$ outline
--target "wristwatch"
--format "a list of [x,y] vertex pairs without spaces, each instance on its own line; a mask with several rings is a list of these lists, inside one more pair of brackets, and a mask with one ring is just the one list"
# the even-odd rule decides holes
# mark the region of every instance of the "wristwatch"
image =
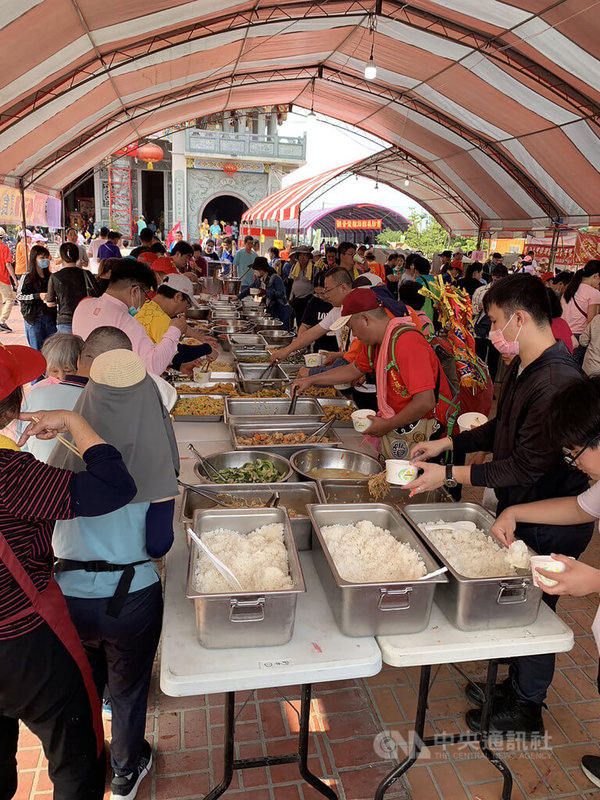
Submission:
[[453,476],[453,464],[449,462],[446,466],[446,475],[444,483],[445,488],[451,489],[456,488],[458,484],[457,480]]

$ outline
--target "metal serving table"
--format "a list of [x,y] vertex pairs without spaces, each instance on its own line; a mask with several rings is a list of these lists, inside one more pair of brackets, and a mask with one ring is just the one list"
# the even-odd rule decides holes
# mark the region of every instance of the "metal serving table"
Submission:
[[[299,553],[307,591],[298,600],[293,638],[287,644],[275,647],[227,649],[205,649],[198,643],[193,604],[185,596],[188,551],[182,526],[175,525],[175,542],[167,557],[160,676],[160,689],[169,696],[190,696],[225,692],[225,743],[223,759],[223,780],[205,796],[204,800],[215,800],[225,792],[231,783],[234,771],[295,762],[303,779],[318,792],[331,800],[337,800],[336,793],[308,769],[309,730],[312,684],[335,680],[349,680],[378,674],[381,668],[381,652],[373,637],[349,638],[339,632],[315,569],[310,551]],[[286,755],[247,759],[234,759],[235,725],[235,692],[287,686],[301,684],[301,705],[297,752]],[[178,423],[174,426],[182,459],[181,480],[193,482],[193,459],[188,457],[186,442],[202,436],[202,453],[223,451],[230,448],[228,428],[222,423]],[[181,495],[176,502],[175,520],[179,518]],[[357,445],[361,438],[352,437]]]
[[[429,623],[426,629],[416,634],[377,637],[384,663],[396,667],[420,666],[421,670],[413,743],[409,754],[379,785],[375,793],[375,800],[381,800],[387,791],[416,761],[423,747],[445,744],[478,743],[482,752],[504,777],[501,800],[509,800],[512,792],[512,775],[510,769],[491,749],[489,727],[499,660],[513,657],[570,651],[574,644],[573,631],[542,602],[536,622],[524,627],[476,631],[462,631],[453,626],[434,603]],[[427,709],[432,665],[449,664],[474,660],[488,661],[487,677],[482,709],[481,732],[423,738]]]

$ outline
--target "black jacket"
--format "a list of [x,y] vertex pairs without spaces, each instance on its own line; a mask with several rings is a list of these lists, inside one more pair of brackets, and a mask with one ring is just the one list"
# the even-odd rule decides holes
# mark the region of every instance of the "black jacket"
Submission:
[[556,394],[581,374],[573,358],[557,342],[519,374],[520,360],[515,358],[508,371],[501,390],[496,417],[483,426],[453,437],[454,447],[457,454],[483,450],[493,452],[493,462],[471,466],[471,481],[473,485],[494,488],[499,501],[499,511],[511,505],[555,497],[578,495],[588,487],[588,479],[583,473],[566,465],[561,453],[551,446],[547,429],[548,413]]

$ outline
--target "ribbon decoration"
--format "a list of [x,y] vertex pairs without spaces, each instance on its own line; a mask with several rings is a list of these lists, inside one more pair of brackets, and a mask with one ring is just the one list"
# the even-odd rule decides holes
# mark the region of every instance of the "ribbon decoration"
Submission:
[[420,294],[431,300],[437,311],[444,335],[451,346],[456,363],[457,374],[461,387],[467,387],[472,389],[476,392],[485,388],[487,379],[481,368],[479,360],[475,352],[475,338],[473,322],[471,299],[465,291],[451,284],[444,283],[442,275],[436,275],[433,282],[428,282],[419,290]]

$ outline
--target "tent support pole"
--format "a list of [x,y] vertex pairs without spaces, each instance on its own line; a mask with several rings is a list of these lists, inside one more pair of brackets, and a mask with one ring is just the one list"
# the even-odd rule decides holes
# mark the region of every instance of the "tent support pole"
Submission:
[[22,176],[19,180],[19,184],[21,203],[22,224],[23,230],[23,238],[25,250],[25,259],[27,265],[29,260],[29,255],[27,247],[27,237],[26,233],[27,229],[26,212],[25,193],[23,180]]
[[479,229],[478,227],[477,243],[476,250],[479,251],[481,250],[481,246],[483,234],[483,220],[480,220]]
[[553,233],[552,240],[549,263],[549,270],[554,271],[554,264],[557,250],[558,246],[559,234],[559,226],[557,220],[553,224]]
[[300,230],[301,206],[299,203],[298,210],[298,220],[296,234],[296,246],[300,245],[299,244]]

